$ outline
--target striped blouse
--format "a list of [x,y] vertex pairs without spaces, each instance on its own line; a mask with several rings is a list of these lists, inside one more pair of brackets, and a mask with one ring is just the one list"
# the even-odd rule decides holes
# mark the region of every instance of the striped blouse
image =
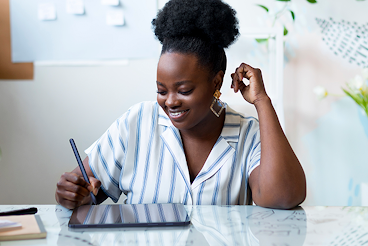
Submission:
[[219,137],[202,168],[191,184],[189,172],[179,130],[175,128],[166,114],[156,102],[142,102],[132,107],[112,124],[104,134],[85,151],[89,158],[89,165],[95,177],[100,180],[102,184],[101,189],[116,203],[122,192],[127,196],[125,203],[133,204],[144,203],[182,203],[188,205],[201,205],[205,204],[224,205],[247,204],[247,191],[249,175],[260,162],[261,145],[258,120],[252,117],[244,117],[227,106],[224,127]]

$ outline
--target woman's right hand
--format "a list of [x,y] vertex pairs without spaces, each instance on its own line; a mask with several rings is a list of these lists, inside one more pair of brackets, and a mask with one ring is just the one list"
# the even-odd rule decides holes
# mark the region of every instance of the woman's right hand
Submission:
[[83,177],[73,172],[65,172],[61,177],[57,185],[55,196],[57,202],[64,207],[69,209],[73,209],[82,205],[86,204],[90,204],[92,200],[90,194],[91,191],[96,196],[101,185],[100,181],[93,177],[89,177],[91,185],[85,181]]

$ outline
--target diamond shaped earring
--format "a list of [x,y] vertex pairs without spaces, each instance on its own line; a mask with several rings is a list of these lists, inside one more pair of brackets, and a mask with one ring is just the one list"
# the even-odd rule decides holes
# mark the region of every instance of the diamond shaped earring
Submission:
[[218,117],[220,116],[222,112],[225,107],[225,104],[218,98],[221,96],[221,92],[217,89],[216,90],[213,96],[214,96],[214,99],[210,107],[211,111]]

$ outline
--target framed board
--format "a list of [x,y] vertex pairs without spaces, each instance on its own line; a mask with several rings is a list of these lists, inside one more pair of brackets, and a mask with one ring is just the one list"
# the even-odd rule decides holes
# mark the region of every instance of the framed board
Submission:
[[10,30],[9,7],[9,0],[0,0],[0,61],[0,80],[11,80],[15,79],[16,80],[20,79],[25,80],[23,79],[29,80],[33,79],[33,63],[20,63],[14,64],[11,60],[11,47]]
[[[12,61],[17,62],[81,60],[106,60],[156,57],[159,53],[159,43],[155,38],[150,23],[157,13],[157,1],[147,0],[117,0],[118,6],[103,5],[104,0],[10,0],[11,41],[12,49]],[[48,20],[42,20],[39,13],[43,4],[48,4],[54,7],[55,17]],[[120,25],[114,25],[108,24],[108,16],[111,11],[120,11],[123,15],[124,24]],[[83,14],[77,14],[69,13],[67,6],[71,1],[83,3]]]

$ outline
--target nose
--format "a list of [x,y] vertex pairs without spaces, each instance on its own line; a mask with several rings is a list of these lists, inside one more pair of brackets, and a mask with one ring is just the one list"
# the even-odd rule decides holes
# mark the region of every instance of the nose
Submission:
[[175,108],[180,106],[181,105],[181,101],[178,98],[176,94],[177,93],[169,93],[165,102],[165,105],[170,108]]

